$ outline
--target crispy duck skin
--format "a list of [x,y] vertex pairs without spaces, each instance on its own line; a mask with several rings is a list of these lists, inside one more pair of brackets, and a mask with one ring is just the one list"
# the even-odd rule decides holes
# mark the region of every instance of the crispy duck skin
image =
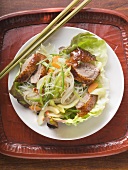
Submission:
[[[30,81],[32,83],[37,83],[39,79],[46,75],[47,74],[47,70],[45,66],[41,64],[39,64],[36,72],[31,76]],[[39,53],[37,53],[37,54],[40,59],[41,60],[47,59],[45,58],[47,57]],[[49,61],[48,60],[44,61],[48,63]]]
[[89,52],[85,50],[78,48],[74,50],[70,53],[70,58],[71,59],[67,60],[67,65],[70,66],[71,66],[71,71],[74,76],[75,80],[79,81],[80,82],[84,83],[88,85],[92,83],[98,76],[100,73],[99,69],[90,62],[95,61],[96,61],[96,57]]
[[71,67],[71,71],[74,76],[75,80],[79,81],[80,82],[84,83],[88,85],[92,83],[98,76],[100,74],[100,70],[95,66],[90,63],[81,63],[78,67],[74,67],[74,66]]
[[[46,56],[40,53],[35,54],[40,58],[40,61],[46,59]],[[48,60],[45,61],[48,62]]]
[[80,101],[76,106],[76,108],[79,110],[81,111],[77,114],[81,117],[82,117],[92,110],[94,107],[97,101],[98,97],[97,95],[93,95],[88,93],[83,97],[83,100],[86,102]]
[[70,53],[70,58],[68,62],[69,65],[73,65],[75,67],[79,66],[80,62],[85,62],[83,63],[87,62],[96,61],[96,57],[89,52],[85,50],[78,48],[74,50]]
[[35,54],[32,55],[32,56],[28,58],[22,66],[20,74],[17,76],[15,81],[18,82],[24,82],[28,81],[28,80],[32,74],[36,71],[38,67],[37,63],[42,60],[46,58],[45,56],[39,53]]

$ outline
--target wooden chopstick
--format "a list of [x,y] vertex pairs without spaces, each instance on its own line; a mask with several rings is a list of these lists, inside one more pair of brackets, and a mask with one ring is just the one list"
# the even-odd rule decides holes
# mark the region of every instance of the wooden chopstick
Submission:
[[0,79],[5,76],[7,72],[8,73],[11,69],[14,64],[29,50],[40,38],[47,34],[50,29],[51,31],[51,28],[61,20],[74,6],[78,4],[80,0],[73,0],[58,16],[41,32],[37,35],[37,37],[18,55],[17,56],[17,57],[8,64],[0,73]]
[[[80,4],[73,10],[63,19],[60,21],[60,20],[63,16],[67,14],[67,10],[69,12],[71,9],[73,7],[80,1],[76,0],[75,1],[71,1],[73,2],[67,6],[67,7],[62,14],[61,12],[60,15],[60,16],[56,18],[55,19],[52,24],[48,25],[45,30],[45,31],[43,30],[31,44],[21,53],[15,58],[17,59],[14,59],[0,74],[0,79],[1,79],[10,71],[18,64],[19,64],[19,62],[29,55],[38,47],[39,47],[42,42],[43,42],[51,35],[61,27],[67,22],[77,13],[86,5],[92,0],[85,0]],[[55,23],[58,23],[57,25],[55,26],[53,25],[57,24]],[[54,26],[54,27],[52,29],[52,26]],[[58,22],[59,20],[60,22],[59,23]]]

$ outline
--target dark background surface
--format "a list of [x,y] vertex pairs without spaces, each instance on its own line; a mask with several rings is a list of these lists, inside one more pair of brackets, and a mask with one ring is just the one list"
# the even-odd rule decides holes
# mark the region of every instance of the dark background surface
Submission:
[[[67,160],[35,160],[21,159],[5,156],[1,154],[0,155],[0,169],[3,170],[12,170],[16,169],[25,170],[43,169],[52,170],[58,170],[56,169],[63,170],[75,170],[79,169],[84,170],[96,169],[103,170],[112,170],[114,169],[119,170],[123,170],[128,169],[128,152],[124,152],[116,155],[106,157],[96,158],[85,159]],[[64,7],[69,4],[72,1],[70,0],[24,0],[20,1],[16,0],[0,0],[0,16],[15,12],[29,10],[39,9],[43,8],[60,7]],[[128,16],[128,1],[126,0],[122,1],[122,0],[93,0],[88,6],[88,7],[110,9],[118,11]]]

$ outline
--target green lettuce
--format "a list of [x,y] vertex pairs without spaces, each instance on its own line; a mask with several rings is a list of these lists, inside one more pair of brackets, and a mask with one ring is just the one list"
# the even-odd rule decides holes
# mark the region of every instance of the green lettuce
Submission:
[[24,97],[20,89],[19,90],[19,86],[22,85],[18,82],[16,82],[14,81],[12,86],[9,92],[10,92],[11,95],[15,98],[16,98],[19,103],[25,107],[27,107],[28,109],[29,105],[24,99]]
[[76,36],[73,38],[69,47],[64,49],[62,52],[68,54],[76,48],[78,47],[84,50],[86,50],[90,52],[91,54],[95,55],[97,60],[102,62],[102,64],[104,67],[107,61],[107,51],[106,44],[104,40],[96,37],[95,35],[88,32],[84,32],[86,33],[81,33]]
[[92,54],[96,56],[96,60],[93,64],[99,68],[100,70],[100,74],[96,80],[98,83],[98,88],[97,88],[90,94],[98,95],[98,99],[96,104],[95,106],[89,113],[82,117],[80,117],[77,115],[72,119],[70,118],[64,121],[67,125],[72,125],[70,124],[76,125],[84,121],[93,116],[99,116],[103,111],[105,107],[108,102],[109,88],[109,82],[105,75],[105,71],[104,67],[106,64],[108,56],[107,55],[107,49],[105,41],[101,39],[96,37],[95,35],[88,32],[86,33],[81,33],[74,37],[71,42],[70,46],[64,49],[63,52],[64,53],[68,54],[76,48],[78,47],[84,50],[86,50],[90,52]]

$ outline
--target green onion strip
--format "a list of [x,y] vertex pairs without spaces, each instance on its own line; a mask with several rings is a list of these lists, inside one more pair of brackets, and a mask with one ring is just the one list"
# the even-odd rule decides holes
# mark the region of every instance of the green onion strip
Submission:
[[64,90],[64,75],[63,66],[61,70],[62,80],[62,90]]

